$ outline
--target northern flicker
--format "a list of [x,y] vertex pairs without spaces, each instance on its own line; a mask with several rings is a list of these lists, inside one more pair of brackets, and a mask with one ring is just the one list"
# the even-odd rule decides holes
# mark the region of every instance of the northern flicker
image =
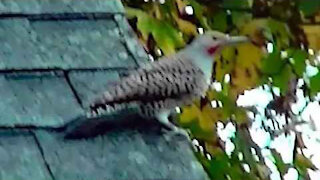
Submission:
[[90,107],[91,111],[94,116],[98,115],[102,112],[106,111],[108,112],[124,105],[133,104],[139,106],[139,113],[144,117],[156,119],[162,124],[169,128],[173,134],[181,134],[188,136],[184,130],[175,126],[168,118],[173,109],[180,106],[191,104],[194,99],[204,96],[209,87],[212,74],[212,70],[214,61],[214,55],[220,51],[225,46],[250,41],[246,36],[236,36],[232,37],[216,31],[211,31],[198,36],[192,43],[172,56],[161,58],[157,61],[149,63],[136,70],[105,91],[101,96],[94,100]]

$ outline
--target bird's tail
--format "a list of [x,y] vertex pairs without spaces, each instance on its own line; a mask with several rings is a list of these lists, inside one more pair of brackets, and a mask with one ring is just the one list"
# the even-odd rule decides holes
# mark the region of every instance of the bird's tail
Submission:
[[115,101],[115,100],[112,95],[107,92],[105,92],[102,97],[98,98],[90,104],[89,110],[87,114],[87,117],[94,117],[117,112],[127,108],[134,107],[136,104],[133,102],[126,102],[126,103],[119,101]]
[[127,106],[123,104],[93,104],[89,106],[91,107],[90,108],[88,114],[87,112],[87,117],[93,117],[100,116],[106,114],[114,113],[114,112],[122,110],[126,108]]
[[88,117],[96,117],[96,116],[115,111],[120,108],[119,105],[114,103],[111,94],[107,91],[102,94],[104,95],[95,98],[90,105],[87,114]]

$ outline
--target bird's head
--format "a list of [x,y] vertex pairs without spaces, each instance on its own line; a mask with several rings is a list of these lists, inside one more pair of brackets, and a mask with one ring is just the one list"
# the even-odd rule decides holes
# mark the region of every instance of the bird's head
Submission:
[[216,31],[209,31],[197,37],[191,44],[194,48],[204,50],[207,56],[213,56],[218,52],[225,46],[232,45],[245,42],[249,42],[250,40],[248,37],[244,36],[230,36],[226,34]]

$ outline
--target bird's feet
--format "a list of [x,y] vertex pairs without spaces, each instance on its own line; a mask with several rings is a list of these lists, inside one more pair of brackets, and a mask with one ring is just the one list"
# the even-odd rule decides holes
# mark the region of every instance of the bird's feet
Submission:
[[176,126],[176,125],[169,121],[168,116],[169,118],[170,111],[162,111],[157,114],[156,118],[160,124],[162,124],[165,129],[163,129],[164,131],[164,137],[168,142],[172,141],[173,137],[178,136],[186,138],[189,142],[191,142],[190,138],[187,132],[183,129]]

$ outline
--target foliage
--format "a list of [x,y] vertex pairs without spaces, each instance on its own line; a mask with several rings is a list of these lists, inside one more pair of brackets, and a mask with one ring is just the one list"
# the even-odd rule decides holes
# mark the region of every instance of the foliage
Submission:
[[[180,125],[190,130],[191,136],[201,142],[203,150],[195,153],[207,171],[211,179],[221,180],[226,179],[236,180],[244,179],[261,180],[270,179],[270,171],[262,154],[262,150],[252,139],[248,130],[254,118],[248,114],[260,114],[255,107],[242,107],[237,104],[237,100],[245,91],[259,87],[267,87],[274,98],[264,110],[266,118],[277,124],[276,115],[283,115],[287,121],[284,127],[273,130],[265,125],[267,120],[262,122],[262,128],[271,135],[272,140],[281,134],[287,135],[290,131],[295,134],[296,139],[302,139],[295,129],[295,124],[299,124],[296,114],[292,113],[290,105],[297,100],[295,92],[299,89],[303,90],[305,97],[312,100],[320,90],[320,72],[311,77],[306,75],[307,66],[312,66],[318,70],[318,61],[314,52],[320,49],[320,26],[310,24],[320,22],[320,1],[308,0],[281,0],[277,1],[245,0],[167,0],[163,3],[151,1],[147,2],[140,0],[124,0],[128,19],[148,53],[159,58],[162,54],[159,50],[165,55],[169,55],[184,47],[201,29],[208,30],[216,30],[233,35],[249,35],[257,44],[246,43],[233,47],[226,47],[215,59],[214,73],[212,80],[215,84],[221,84],[221,88],[212,88],[207,92],[207,96],[188,107],[184,107],[179,118]],[[303,148],[302,141],[296,141],[294,148],[294,159],[292,163],[285,163],[277,152],[270,147],[264,147],[271,150],[272,161],[277,168],[282,179],[290,167],[294,167],[298,171],[300,179],[309,179],[307,169],[316,169],[304,155],[297,152]],[[225,124],[232,122],[236,127],[236,133],[231,139],[236,148],[228,155],[225,151],[226,142],[221,140],[217,133],[217,122]],[[303,86],[297,86],[298,79],[304,81]],[[192,7],[193,12],[189,15],[187,9]],[[280,91],[279,95],[273,91],[278,87]],[[244,165],[250,166],[249,172],[245,170]],[[217,107],[212,107],[211,101],[216,103]],[[313,53],[308,53],[309,48],[313,48]],[[241,159],[238,154],[242,154]]]

